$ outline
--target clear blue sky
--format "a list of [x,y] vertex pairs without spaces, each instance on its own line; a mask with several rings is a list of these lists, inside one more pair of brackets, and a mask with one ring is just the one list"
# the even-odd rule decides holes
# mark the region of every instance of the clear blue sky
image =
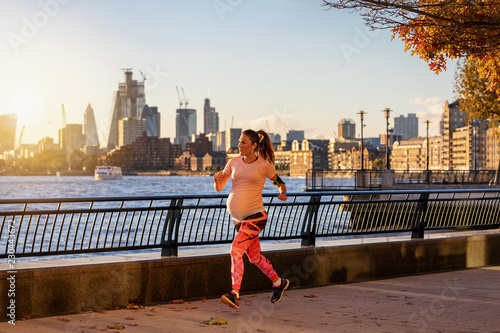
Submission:
[[354,118],[360,133],[358,110],[368,111],[365,122],[365,138],[385,132],[385,120],[381,111],[388,106],[395,116],[415,112],[420,119],[420,135],[425,135],[424,119],[432,120],[430,134],[437,134],[439,118],[446,100],[454,101],[453,85],[454,65],[450,64],[448,71],[439,75],[430,72],[425,62],[404,52],[404,45],[398,40],[392,41],[388,31],[368,32],[358,14],[335,10],[326,11],[319,0],[193,0],[186,1],[74,0],[0,0],[0,113],[19,113],[19,128],[26,126],[23,143],[34,143],[45,136],[57,137],[57,130],[61,125],[61,104],[65,105],[67,123],[83,123],[83,113],[90,101],[95,111],[102,146],[106,141],[113,93],[124,78],[121,68],[134,68],[134,79],[142,79],[139,70],[146,74],[146,102],[151,106],[158,106],[162,119],[162,137],[175,137],[175,109],[179,105],[175,86],[183,87],[190,106],[198,110],[198,130],[202,131],[202,109],[204,100],[209,94],[213,105],[219,113],[221,126],[229,127],[234,116],[234,127],[267,128],[266,119],[271,131],[284,136],[289,129],[304,129],[307,138],[327,138],[336,136],[338,122],[343,118]]

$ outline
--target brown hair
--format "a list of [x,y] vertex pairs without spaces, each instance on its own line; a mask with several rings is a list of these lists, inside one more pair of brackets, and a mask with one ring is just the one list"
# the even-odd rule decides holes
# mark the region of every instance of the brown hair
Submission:
[[246,130],[242,133],[247,136],[250,140],[252,144],[257,143],[257,148],[256,146],[255,152],[265,160],[274,165],[275,160],[274,151],[274,147],[268,134],[263,130],[256,131],[249,129]]

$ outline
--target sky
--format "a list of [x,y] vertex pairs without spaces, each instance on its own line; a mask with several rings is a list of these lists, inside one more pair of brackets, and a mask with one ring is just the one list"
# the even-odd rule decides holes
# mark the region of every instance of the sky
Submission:
[[0,0],[0,114],[18,113],[18,135],[24,125],[23,143],[35,143],[46,135],[57,140],[57,132],[62,124],[62,104],[65,109],[67,123],[83,123],[83,114],[89,102],[94,110],[101,146],[106,146],[113,94],[124,79],[124,68],[132,68],[136,81],[146,77],[146,104],[157,107],[161,115],[161,137],[175,138],[175,109],[180,106],[176,87],[184,90],[190,108],[198,109],[198,133],[203,131],[202,119],[204,99],[209,97],[219,116],[221,130],[228,127],[266,129],[285,138],[288,130],[304,130],[308,139],[337,137],[338,122],[348,117],[356,121],[356,134],[360,134],[359,110],[366,111],[364,137],[373,137],[385,132],[386,126],[383,109],[390,108],[392,117],[415,112],[419,118],[419,135],[426,136],[424,120],[431,120],[429,135],[439,134],[439,120],[446,101],[454,102],[453,81],[455,64],[449,63],[447,71],[437,75],[431,72],[424,61],[405,52],[403,42],[393,39],[389,30],[370,31],[357,13],[324,8],[321,0],[167,0],[161,1],[101,0]]

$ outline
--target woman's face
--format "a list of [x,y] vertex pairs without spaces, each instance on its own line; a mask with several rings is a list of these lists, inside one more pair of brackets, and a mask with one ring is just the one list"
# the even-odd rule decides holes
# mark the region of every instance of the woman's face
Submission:
[[253,154],[253,150],[255,149],[257,145],[256,143],[252,144],[249,138],[244,134],[243,133],[240,137],[238,146],[240,153],[240,155],[245,156],[250,156]]

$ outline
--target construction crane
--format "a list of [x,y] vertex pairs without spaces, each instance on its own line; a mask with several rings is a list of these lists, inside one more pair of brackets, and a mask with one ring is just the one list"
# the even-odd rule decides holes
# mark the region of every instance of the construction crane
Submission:
[[65,128],[66,126],[66,115],[65,111],[64,104],[62,104],[62,128]]
[[189,102],[188,98],[187,100],[184,93],[184,89],[182,87],[181,90],[182,88],[182,92],[184,99],[184,103],[186,109],[187,107]]
[[146,74],[144,74],[140,69],[140,73],[142,77],[143,81],[143,84],[145,82],[147,78]]
[[179,90],[178,86],[176,86],[178,98],[179,100],[179,109],[182,109],[183,107],[184,102],[183,101],[180,97]]

